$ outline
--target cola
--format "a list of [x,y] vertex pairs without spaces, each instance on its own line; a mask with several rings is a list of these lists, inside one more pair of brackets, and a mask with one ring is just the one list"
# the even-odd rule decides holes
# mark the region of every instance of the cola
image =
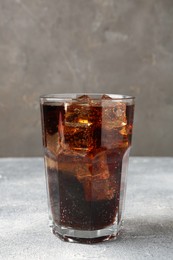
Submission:
[[[95,231],[102,230],[116,225],[117,227],[121,224],[124,200],[124,195],[126,183],[126,171],[131,143],[133,124],[134,102],[124,102],[120,99],[113,100],[109,95],[103,95],[96,99],[94,99],[87,95],[83,95],[73,100],[67,100],[63,102],[52,102],[49,100],[41,103],[43,137],[43,141],[45,160],[47,185],[50,215],[54,232],[64,240],[69,240],[71,233],[73,241],[90,243],[104,240],[107,236],[104,231],[101,238],[94,237]],[[74,231],[81,232],[83,231],[92,236],[77,237]],[[74,230],[66,236],[61,233],[62,229]]]

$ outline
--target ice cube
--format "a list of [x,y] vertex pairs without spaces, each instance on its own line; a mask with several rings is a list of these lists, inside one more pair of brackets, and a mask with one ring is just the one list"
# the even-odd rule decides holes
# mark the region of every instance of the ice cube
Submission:
[[108,179],[110,175],[107,163],[107,156],[106,151],[102,151],[97,154],[96,155],[92,161],[92,179],[97,180],[104,179]]
[[86,104],[83,101],[85,101],[89,98],[85,96],[82,98],[81,96],[80,102],[82,99],[82,105],[79,101],[73,103],[66,106],[66,113],[65,117],[64,130],[65,144],[69,146],[70,149],[77,150],[84,150],[89,151],[93,149],[95,145],[96,141],[94,137],[94,132],[97,127],[101,126],[101,107],[93,107],[88,104],[88,100]]
[[57,167],[59,171],[66,174],[73,175],[83,186],[86,201],[97,200],[109,200],[113,198],[117,189],[117,184],[114,175],[110,174],[109,168],[107,162],[107,151],[100,151],[93,156],[89,156],[87,155],[83,156],[79,153],[67,150],[62,152],[58,156],[58,162]]
[[114,179],[109,178],[105,180],[94,180],[91,182],[86,183],[84,187],[85,193],[85,199],[88,201],[109,200],[110,200],[114,198],[116,191],[116,184]]
[[91,100],[91,98],[87,95],[83,95],[78,97],[77,96],[77,100],[78,102],[87,103],[89,104]]
[[111,103],[106,100],[106,102],[104,101],[102,101],[102,124],[105,128],[109,130],[112,129],[119,127],[123,127],[123,126],[127,125],[126,114],[126,104],[125,104],[121,102],[117,102]]
[[128,147],[129,143],[128,142],[128,134],[126,126],[123,127],[115,129],[112,129],[102,128],[102,137],[101,135],[102,141],[102,145],[108,149],[115,149],[113,148],[122,149],[120,148],[125,149]]
[[62,175],[64,171],[67,174],[73,175],[75,177],[80,181],[81,181],[84,179],[91,177],[91,174],[90,170],[91,166],[91,162],[90,158],[86,157],[80,153],[80,154],[74,151],[72,151],[68,149],[67,149],[63,151],[58,155],[58,170],[62,172]]
[[111,100],[112,99],[109,95],[103,94],[101,98],[103,100]]
[[76,123],[78,124],[72,123],[71,125],[67,124],[66,126],[65,124],[64,136],[65,134],[65,142],[67,149],[71,149],[81,151],[88,151],[92,149],[94,145],[93,134],[92,127],[89,125],[84,124],[86,123]]
[[107,98],[106,100],[102,100],[102,132],[101,141],[103,146],[109,149],[122,146],[123,147],[129,146],[128,145],[128,140],[127,135],[128,137],[127,129],[126,108],[126,104],[122,102],[116,101],[109,102],[111,101]]
[[85,196],[86,201],[95,200],[109,200],[113,198],[115,194],[116,185],[116,182],[114,178],[110,173],[107,161],[107,150],[99,152],[93,157],[92,162],[92,167],[90,167],[90,173],[91,175],[86,178],[80,179],[83,184]]

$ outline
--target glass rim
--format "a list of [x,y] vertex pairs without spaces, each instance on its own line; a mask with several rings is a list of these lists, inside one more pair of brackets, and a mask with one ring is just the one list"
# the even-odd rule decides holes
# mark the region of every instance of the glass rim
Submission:
[[[79,101],[78,99],[80,96],[87,95],[92,99],[90,100],[101,100],[101,98],[103,95],[107,95],[111,98],[110,101],[122,101],[120,100],[129,101],[134,101],[135,97],[134,96],[118,94],[100,93],[88,93],[84,92],[82,93],[65,93],[53,94],[49,94],[41,95],[40,97],[40,101],[42,102],[46,102],[70,101]],[[108,101],[110,100],[108,99],[104,99]]]

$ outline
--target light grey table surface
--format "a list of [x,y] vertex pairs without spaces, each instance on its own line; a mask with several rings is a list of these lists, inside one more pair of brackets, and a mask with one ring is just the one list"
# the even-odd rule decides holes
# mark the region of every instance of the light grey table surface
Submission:
[[4,158],[0,159],[0,259],[8,260],[9,259],[42,259],[57,259],[62,260],[67,259],[129,259],[127,260],[136,259],[173,259],[173,158],[160,158],[134,157],[130,159],[127,191],[125,217],[124,228],[120,237],[114,241],[91,245],[73,244],[61,241],[50,232],[48,225],[47,203],[43,161],[41,158]]

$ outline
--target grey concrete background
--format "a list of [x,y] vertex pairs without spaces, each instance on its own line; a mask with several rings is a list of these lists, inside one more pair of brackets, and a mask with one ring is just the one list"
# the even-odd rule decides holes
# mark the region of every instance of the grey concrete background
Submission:
[[37,156],[42,154],[41,143],[40,118],[38,99],[40,94],[68,92],[100,92],[129,94],[136,96],[136,109],[135,124],[132,155],[151,155],[173,156],[173,139],[172,135],[173,121],[173,0],[167,0],[48,0],[0,0],[0,156]]

